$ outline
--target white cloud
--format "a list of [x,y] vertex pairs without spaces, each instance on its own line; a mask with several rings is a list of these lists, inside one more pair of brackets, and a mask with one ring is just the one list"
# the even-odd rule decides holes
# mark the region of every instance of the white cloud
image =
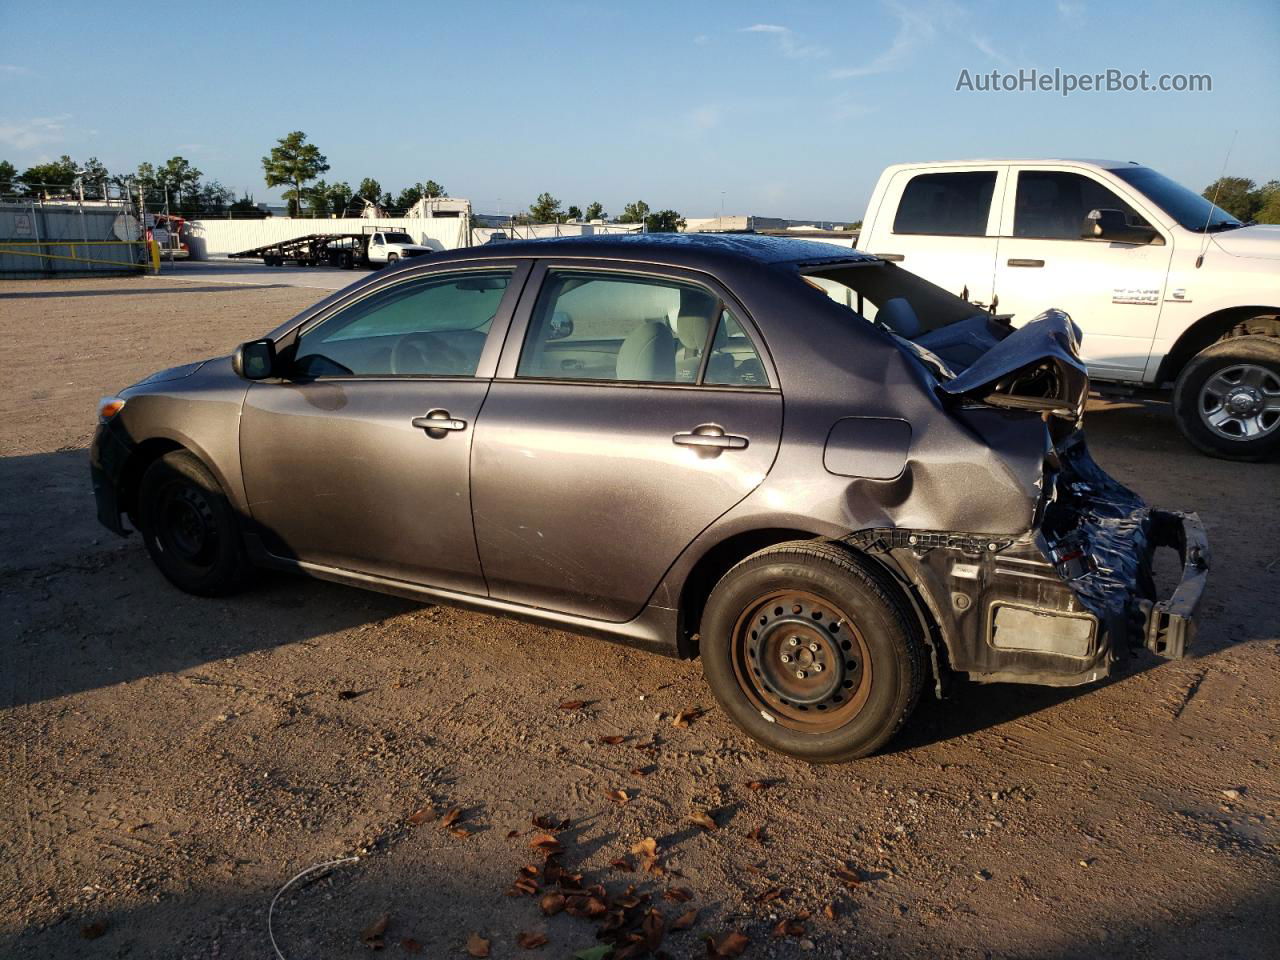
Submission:
[[971,43],[981,52],[988,57],[1004,66],[1008,67],[1013,65],[1013,61],[998,50],[992,45],[988,38],[976,33],[972,33],[969,38]]
[[1057,5],[1057,10],[1060,17],[1064,19],[1074,19],[1082,15],[1085,11],[1085,4],[1076,0],[1058,0]]
[[63,122],[70,119],[70,115],[61,115],[52,117],[34,118],[21,122],[0,121],[0,142],[20,150],[28,150],[48,144],[58,143],[64,139],[64,131]]
[[19,76],[31,75],[30,69],[21,65],[9,64],[0,64],[0,74],[5,74]]
[[826,57],[829,53],[828,49],[815,45],[804,44],[796,33],[787,27],[773,24],[756,24],[742,29],[742,32],[766,34],[776,37],[780,48],[785,57],[792,59],[814,59]]
[[898,21],[898,29],[889,47],[865,63],[833,70],[830,75],[834,79],[845,79],[887,72],[899,66],[919,47],[933,38],[936,32],[933,13],[915,8],[909,8],[892,0],[887,5]]

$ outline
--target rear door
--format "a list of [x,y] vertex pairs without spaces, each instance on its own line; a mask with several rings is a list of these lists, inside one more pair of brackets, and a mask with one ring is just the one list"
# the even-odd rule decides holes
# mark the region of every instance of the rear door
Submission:
[[317,565],[481,595],[486,593],[471,522],[469,467],[474,429],[496,363],[507,321],[528,267],[511,264],[404,275],[364,288],[360,296],[310,323],[280,354],[290,373],[280,380],[254,383],[248,391],[241,416],[242,470],[252,518],[268,550],[278,556]]
[[891,177],[881,208],[892,212],[878,216],[874,236],[866,249],[873,254],[892,261],[956,295],[985,307],[990,305],[993,292],[1000,199],[1004,187],[1005,167],[994,166],[939,170],[935,168],[901,170]]
[[1172,237],[1158,225],[1163,243],[1122,243],[1081,237],[1082,225],[1091,209],[1119,209],[1132,222],[1149,222],[1139,197],[1118,195],[1115,188],[1087,169],[1020,168],[1011,180],[999,244],[995,291],[999,299],[998,312],[1012,314],[1015,326],[1026,322],[1053,306],[1068,312],[1084,334],[1080,349],[1092,376],[1113,380],[1142,380],[1157,327],[1172,249]]
[[492,597],[601,620],[624,621],[638,614],[672,562],[699,533],[761,483],[777,454],[783,402],[768,357],[741,306],[704,275],[672,269],[625,268],[609,263],[551,262],[537,268],[518,312],[476,430],[472,466],[472,498],[480,558]]

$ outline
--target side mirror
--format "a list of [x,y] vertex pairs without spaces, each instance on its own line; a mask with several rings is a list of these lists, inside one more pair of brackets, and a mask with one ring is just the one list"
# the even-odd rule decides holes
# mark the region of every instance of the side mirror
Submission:
[[263,380],[272,376],[276,365],[275,343],[268,339],[245,342],[237,347],[232,356],[233,371],[239,376],[248,380]]
[[1124,212],[1114,209],[1093,209],[1084,219],[1080,236],[1085,239],[1098,239],[1123,243],[1148,244],[1159,239],[1159,233],[1149,225],[1134,225],[1129,222]]
[[574,333],[574,322],[568,313],[558,310],[551,319],[548,331],[547,341],[567,338]]

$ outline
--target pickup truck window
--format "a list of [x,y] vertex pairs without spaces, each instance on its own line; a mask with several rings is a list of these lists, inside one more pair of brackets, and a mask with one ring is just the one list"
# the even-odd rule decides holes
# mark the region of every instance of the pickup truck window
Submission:
[[391,232],[384,235],[388,243],[413,244],[414,242],[410,236],[406,233],[400,232]]
[[1112,169],[1111,173],[1140,192],[1186,229],[1201,232],[1207,230],[1213,232],[1242,226],[1240,221],[1205,198],[1173,180],[1148,167],[1136,166],[1126,166]]
[[1093,209],[1114,209],[1122,211],[1131,224],[1146,225],[1145,220],[1115,194],[1093,179],[1075,173],[1025,170],[1018,173],[1017,178],[1013,233],[1015,237],[1046,239],[1080,240],[1084,219]]
[[954,236],[985,236],[996,177],[995,171],[919,174],[909,181],[902,195],[894,222],[894,233]]

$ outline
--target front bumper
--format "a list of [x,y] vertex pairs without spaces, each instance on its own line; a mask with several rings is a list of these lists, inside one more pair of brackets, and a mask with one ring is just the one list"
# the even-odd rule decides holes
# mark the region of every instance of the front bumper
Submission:
[[90,473],[99,521],[111,531],[121,536],[127,536],[130,532],[121,519],[124,508],[121,495],[121,485],[132,449],[131,445],[123,435],[123,429],[116,426],[114,420],[99,424],[90,446]]

